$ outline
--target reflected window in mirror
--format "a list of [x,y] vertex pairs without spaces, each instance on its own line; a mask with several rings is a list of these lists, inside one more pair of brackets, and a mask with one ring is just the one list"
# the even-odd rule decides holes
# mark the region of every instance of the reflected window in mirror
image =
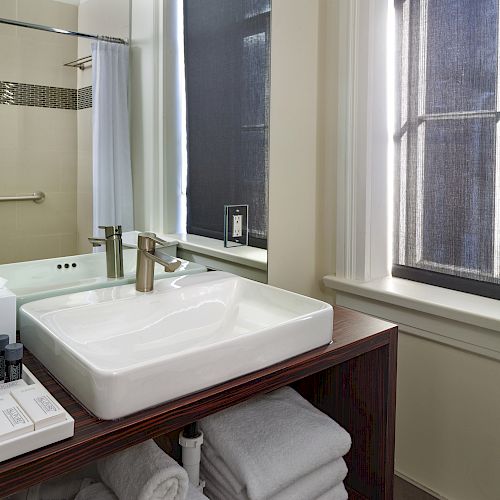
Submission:
[[187,154],[186,178],[187,233],[219,239],[223,239],[224,223],[224,205],[249,205],[249,245],[267,249],[267,237],[269,142],[270,33],[271,0],[184,0],[184,54],[186,101]]

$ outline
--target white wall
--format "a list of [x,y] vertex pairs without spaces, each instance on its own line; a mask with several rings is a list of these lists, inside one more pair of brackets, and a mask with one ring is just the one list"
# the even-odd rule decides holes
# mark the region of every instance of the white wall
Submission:
[[500,382],[500,362],[411,335],[400,333],[398,356],[397,426],[396,439],[396,470],[448,499],[459,500],[498,500],[500,496]]
[[271,85],[269,202],[268,283],[319,298],[325,296],[320,287],[321,276],[329,272],[334,261],[334,211],[336,136],[337,80],[335,74],[337,55],[336,33],[328,28],[336,19],[337,3],[325,0],[273,0],[271,34]]

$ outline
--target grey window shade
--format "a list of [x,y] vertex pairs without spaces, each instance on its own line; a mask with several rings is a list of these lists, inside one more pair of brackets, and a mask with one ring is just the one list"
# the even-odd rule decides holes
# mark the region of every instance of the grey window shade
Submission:
[[395,146],[396,167],[394,253],[393,275],[500,299],[500,178],[499,108],[498,0],[396,0],[398,35],[397,51],[399,92]]
[[188,153],[187,211],[187,232],[223,240],[224,204],[249,204],[249,245],[267,248],[268,179],[270,51],[270,0],[184,0],[185,65],[186,85]]

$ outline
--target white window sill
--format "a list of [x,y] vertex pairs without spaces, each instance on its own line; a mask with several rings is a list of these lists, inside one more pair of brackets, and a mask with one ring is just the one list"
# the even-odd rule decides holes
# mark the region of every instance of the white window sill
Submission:
[[176,240],[178,243],[178,256],[185,259],[202,264],[212,269],[222,270],[267,283],[267,250],[248,246],[244,246],[229,248],[225,248],[223,241],[191,234],[169,234],[164,236],[169,240]]
[[[177,257],[203,265],[210,269],[225,271],[265,283],[267,283],[267,250],[246,246],[228,248],[224,247],[223,241],[190,234],[165,234],[157,233],[158,237],[177,245]],[[123,242],[136,247],[139,230],[123,233]]]
[[267,270],[267,250],[248,246],[244,246],[229,248],[225,248],[223,241],[196,235],[188,234],[168,234],[167,237],[178,241],[179,248],[203,253],[210,256],[229,261],[250,267],[263,270]]
[[500,301],[398,278],[388,277],[367,282],[357,282],[330,275],[323,278],[325,286],[337,291],[337,303],[399,324],[401,331],[421,336],[500,360]]

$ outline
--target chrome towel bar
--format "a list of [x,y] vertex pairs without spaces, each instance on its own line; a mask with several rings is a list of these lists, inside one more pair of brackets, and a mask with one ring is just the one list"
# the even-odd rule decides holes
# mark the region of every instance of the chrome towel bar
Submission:
[[34,192],[34,193],[26,195],[3,196],[0,196],[0,202],[19,201],[32,201],[36,203],[42,203],[45,199],[45,192]]

